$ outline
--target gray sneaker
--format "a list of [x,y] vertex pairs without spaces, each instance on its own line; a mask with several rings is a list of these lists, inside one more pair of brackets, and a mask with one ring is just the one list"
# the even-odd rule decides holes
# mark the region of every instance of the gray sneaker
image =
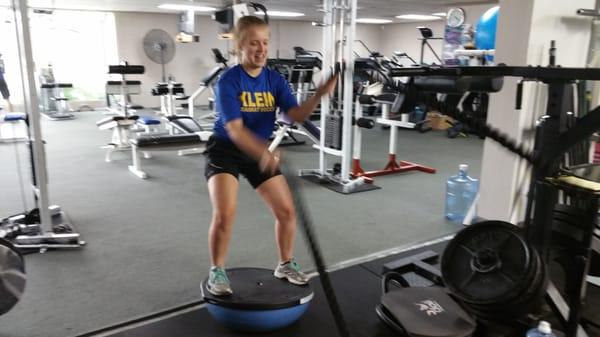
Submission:
[[279,264],[274,272],[274,276],[280,279],[286,278],[290,283],[298,285],[303,285],[307,284],[309,280],[308,276],[301,271],[300,265],[296,262],[293,257],[290,261],[284,264]]
[[219,296],[230,295],[233,293],[230,284],[229,280],[226,274],[225,269],[217,267],[213,267],[210,271],[207,286],[208,291],[215,296]]

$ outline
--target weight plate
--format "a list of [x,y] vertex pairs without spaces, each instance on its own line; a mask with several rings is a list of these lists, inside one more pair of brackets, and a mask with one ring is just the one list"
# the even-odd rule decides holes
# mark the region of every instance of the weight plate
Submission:
[[442,258],[441,270],[444,282],[454,295],[464,301],[478,305],[493,304],[513,299],[529,286],[535,271],[532,261],[531,251],[519,228],[509,223],[498,221],[487,221],[471,225],[458,233],[448,244]]
[[527,288],[516,298],[508,302],[495,306],[489,306],[488,311],[497,315],[501,315],[509,320],[526,316],[527,314],[539,312],[540,307],[543,301],[545,292],[547,285],[547,276],[546,269],[538,253],[533,249],[531,249],[532,255],[532,261],[535,262],[535,271],[533,274],[533,278],[528,284]]
[[4,314],[11,310],[21,298],[25,289],[26,281],[26,276],[25,272],[24,261],[20,253],[16,250],[12,244],[5,240],[0,238],[0,315]]

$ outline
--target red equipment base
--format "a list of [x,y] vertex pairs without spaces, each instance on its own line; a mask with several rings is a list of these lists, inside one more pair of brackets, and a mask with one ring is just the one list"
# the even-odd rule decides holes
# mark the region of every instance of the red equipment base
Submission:
[[[369,171],[365,171],[361,168],[359,159],[353,159],[353,165],[351,175],[354,177],[361,177],[370,178],[385,175],[409,171],[419,171],[432,174],[436,173],[436,169],[426,166],[406,161],[401,161],[398,163],[396,162],[396,158],[394,154],[389,155],[388,163],[383,170]],[[371,180],[367,182],[372,182],[372,179]]]

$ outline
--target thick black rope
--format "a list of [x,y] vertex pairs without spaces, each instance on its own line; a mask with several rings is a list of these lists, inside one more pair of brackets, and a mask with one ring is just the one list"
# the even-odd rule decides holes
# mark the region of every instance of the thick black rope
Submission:
[[516,141],[510,138],[499,130],[488,124],[482,122],[467,115],[461,114],[454,111],[446,111],[447,115],[465,124],[478,132],[490,138],[517,155],[526,160],[536,168],[543,170],[551,165],[573,147],[591,136],[600,129],[600,106],[588,112],[584,117],[579,118],[574,126],[559,136],[559,140],[556,146],[543,154],[543,159],[540,155],[535,155],[521,144],[517,144]]
[[294,174],[286,164],[282,163],[281,170],[287,180],[290,187],[299,221],[300,227],[304,233],[305,238],[320,277],[320,281],[324,291],[330,309],[334,318],[338,332],[340,337],[350,337],[349,331],[345,321],[328,273],[325,268],[325,264],[312,223],[308,208],[305,205],[299,182],[299,178]]
[[518,144],[506,134],[497,129],[492,126],[465,114],[457,113],[453,110],[444,112],[449,116],[468,126],[473,129],[478,133],[490,138],[500,144],[500,145],[524,159],[534,166],[538,166],[541,165],[541,161],[530,151],[525,148],[522,144]]

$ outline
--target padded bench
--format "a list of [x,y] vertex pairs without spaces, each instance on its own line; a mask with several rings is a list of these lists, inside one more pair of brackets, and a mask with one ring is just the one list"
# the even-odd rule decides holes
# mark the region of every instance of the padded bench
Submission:
[[27,117],[26,113],[23,113],[18,112],[14,113],[6,113],[2,118],[3,121],[5,122],[9,122],[26,121]]
[[44,89],[53,89],[57,88],[62,89],[69,88],[73,88],[73,84],[69,83],[43,83],[45,84],[41,84],[41,88]]
[[106,87],[105,85],[107,95],[122,95],[123,91],[127,94],[133,95],[141,93],[141,81],[136,80],[116,81],[106,81]]
[[129,140],[131,145],[145,150],[164,149],[179,148],[189,146],[196,146],[203,143],[199,135],[193,134],[177,134],[175,135],[147,135],[134,139]]
[[[296,133],[307,137],[315,144],[319,144],[320,134],[320,130],[311,120],[306,120],[302,123],[297,125],[286,116],[284,115],[276,121],[280,127],[275,132],[275,136],[269,147],[271,151],[280,146],[291,145],[298,145],[306,143],[298,139],[292,134]],[[283,139],[288,136],[293,140],[289,143],[282,143]]]
[[139,116],[133,115],[128,117],[120,116],[113,116],[104,118],[97,122],[96,124],[100,130],[111,129],[120,126],[130,126],[134,124],[139,118]]
[[167,116],[166,118],[170,125],[175,128],[177,132],[184,133],[194,133],[204,131],[202,127],[196,120],[191,117],[182,115],[175,115],[173,116]]
[[154,96],[158,96],[171,94],[172,95],[184,95],[184,88],[182,84],[183,83],[177,83],[173,82],[169,84],[167,83],[158,83],[153,89],[152,87],[151,94]]
[[157,132],[158,130],[157,128],[161,125],[161,121],[160,119],[153,116],[146,115],[142,115],[137,119],[136,123],[138,131],[141,131],[142,128],[145,133]]
[[128,166],[130,171],[141,179],[145,179],[149,176],[141,169],[141,160],[139,155],[139,151],[169,151],[203,147],[206,140],[200,134],[178,134],[174,135],[143,135],[130,141],[132,152],[132,165]]
[[143,125],[157,125],[161,124],[161,120],[152,116],[145,115],[141,115],[137,121],[138,124]]
[[307,135],[311,138],[314,143],[319,143],[320,139],[320,131],[319,127],[314,124],[313,122],[309,120],[305,120],[301,125],[303,129],[307,132]]
[[0,125],[0,142],[22,142],[28,140],[27,125],[27,114],[19,112],[14,112],[10,113],[6,113],[0,116],[0,121],[2,122]]

